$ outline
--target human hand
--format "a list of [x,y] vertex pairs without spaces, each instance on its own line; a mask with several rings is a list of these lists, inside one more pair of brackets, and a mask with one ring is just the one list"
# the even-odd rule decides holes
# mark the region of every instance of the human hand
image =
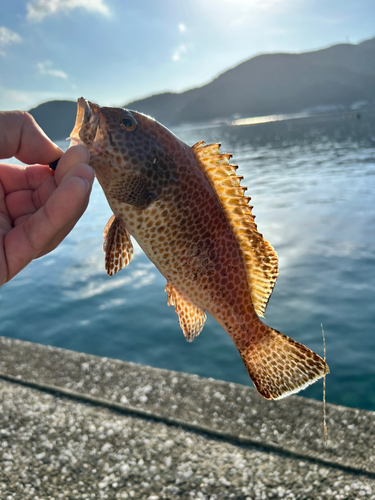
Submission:
[[[11,279],[34,259],[46,254],[56,248],[72,229],[87,207],[94,177],[93,169],[89,165],[89,151],[81,146],[73,146],[64,154],[44,133],[29,114],[21,112],[0,112],[0,158],[9,158],[13,156],[30,166],[23,166],[0,163],[0,286]],[[55,172],[50,169],[48,164],[61,157]]]

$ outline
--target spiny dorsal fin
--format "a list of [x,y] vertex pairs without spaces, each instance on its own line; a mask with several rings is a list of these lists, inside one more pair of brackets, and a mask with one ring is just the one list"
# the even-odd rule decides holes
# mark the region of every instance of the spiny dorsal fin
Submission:
[[134,254],[132,243],[128,232],[123,221],[119,218],[113,215],[109,220],[103,232],[103,236],[104,240],[103,245],[103,250],[105,253],[105,267],[108,275],[111,276],[129,264]]
[[190,343],[199,335],[203,328],[206,319],[206,315],[204,310],[195,305],[181,293],[171,284],[167,283],[165,290],[168,294],[167,299],[168,306],[173,305],[179,317],[179,322],[184,335],[187,341]]
[[230,154],[220,154],[219,150],[220,144],[213,144],[207,145],[202,141],[192,146],[192,150],[200,163],[219,199],[241,248],[248,272],[248,280],[250,285],[253,304],[257,315],[262,318],[278,275],[278,260],[276,252],[258,231],[248,202],[250,198],[244,196],[245,187],[240,186],[241,177],[236,175],[237,165],[229,165]]

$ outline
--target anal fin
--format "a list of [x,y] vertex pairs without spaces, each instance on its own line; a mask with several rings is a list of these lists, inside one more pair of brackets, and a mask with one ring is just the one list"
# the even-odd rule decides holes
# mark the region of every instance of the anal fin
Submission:
[[105,253],[105,267],[108,275],[111,276],[113,275],[129,264],[133,257],[134,252],[130,236],[122,220],[119,218],[113,215],[109,220],[103,232],[103,236],[104,240],[103,245],[103,250]]
[[238,349],[250,377],[260,395],[267,399],[280,399],[304,389],[330,372],[328,366],[322,358],[306,347],[272,328],[267,327],[267,331],[262,339],[245,349]]
[[179,317],[179,322],[184,335],[187,341],[190,343],[199,335],[203,328],[206,318],[205,311],[191,302],[186,296],[181,293],[171,284],[168,282],[165,291],[167,292],[168,296],[167,302],[169,306],[173,305]]

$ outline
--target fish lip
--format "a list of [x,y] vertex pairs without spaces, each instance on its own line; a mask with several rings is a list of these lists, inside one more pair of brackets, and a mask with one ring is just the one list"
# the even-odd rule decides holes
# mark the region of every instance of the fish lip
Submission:
[[89,101],[83,97],[77,99],[77,111],[75,125],[70,135],[67,140],[71,140],[71,145],[75,145],[77,144],[85,146],[90,146],[93,141],[99,122],[100,117],[99,106]]
[[77,101],[77,110],[75,124],[73,129],[70,135],[67,139],[75,143],[81,143],[79,133],[81,128],[84,121],[85,113],[87,117],[87,108],[89,108],[88,101],[81,96]]

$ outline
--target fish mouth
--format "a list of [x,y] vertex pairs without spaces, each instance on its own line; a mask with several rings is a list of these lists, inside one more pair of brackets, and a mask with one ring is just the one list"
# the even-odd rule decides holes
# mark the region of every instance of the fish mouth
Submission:
[[89,101],[82,97],[77,100],[77,111],[75,124],[70,136],[66,139],[71,141],[70,146],[79,144],[87,147],[91,146],[95,138],[98,128],[100,117],[99,106]]

